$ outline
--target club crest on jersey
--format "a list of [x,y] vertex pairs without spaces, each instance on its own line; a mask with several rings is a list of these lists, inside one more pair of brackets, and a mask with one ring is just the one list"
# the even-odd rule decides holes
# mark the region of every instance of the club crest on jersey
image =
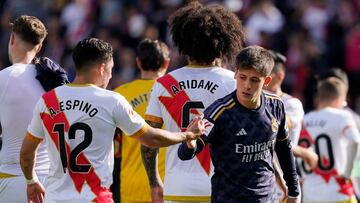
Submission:
[[277,120],[273,117],[271,121],[272,129],[273,133],[276,133],[278,131],[279,125]]

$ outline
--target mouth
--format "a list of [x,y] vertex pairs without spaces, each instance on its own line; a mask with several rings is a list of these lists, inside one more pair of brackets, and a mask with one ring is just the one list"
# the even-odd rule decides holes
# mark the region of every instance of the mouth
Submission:
[[251,94],[246,92],[242,92],[243,96],[248,97],[252,96],[251,95]]

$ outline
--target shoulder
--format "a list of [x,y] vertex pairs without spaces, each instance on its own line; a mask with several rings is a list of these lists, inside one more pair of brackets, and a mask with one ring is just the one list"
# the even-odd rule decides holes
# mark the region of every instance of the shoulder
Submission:
[[229,94],[224,97],[217,100],[208,107],[206,109],[204,113],[206,118],[209,120],[214,121],[216,121],[220,116],[226,109],[230,109],[236,105],[236,103],[233,96],[233,93]]
[[263,89],[263,94],[266,101],[266,103],[274,104],[278,104],[279,105],[284,106],[284,103],[282,99],[277,95],[268,91],[264,90]]

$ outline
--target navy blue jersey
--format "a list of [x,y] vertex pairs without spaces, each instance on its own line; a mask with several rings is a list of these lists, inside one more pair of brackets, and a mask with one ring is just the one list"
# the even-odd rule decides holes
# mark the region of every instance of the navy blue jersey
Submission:
[[[270,202],[275,188],[275,177],[272,159],[275,145],[288,139],[288,132],[285,119],[284,106],[280,98],[275,95],[263,92],[261,96],[261,105],[258,109],[252,110],[241,105],[236,98],[236,91],[227,96],[216,101],[205,110],[204,116],[206,132],[197,143],[202,148],[201,143],[206,144],[210,143],[210,150],[215,170],[212,180],[212,201],[217,203],[224,202],[228,203],[249,202],[253,203],[258,202]],[[292,160],[291,168],[284,170],[294,172],[295,176],[288,177],[284,177],[286,181],[293,182],[294,186],[289,188],[297,192],[292,191],[292,195],[298,196],[298,187],[294,164]],[[285,151],[283,153],[292,155],[291,148],[288,142],[280,149]],[[185,143],[179,150],[180,159],[180,150],[184,149]]]

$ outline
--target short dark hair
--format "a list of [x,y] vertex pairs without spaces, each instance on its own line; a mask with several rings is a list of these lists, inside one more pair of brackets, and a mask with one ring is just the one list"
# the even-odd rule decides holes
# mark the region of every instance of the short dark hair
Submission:
[[180,53],[189,57],[190,60],[202,63],[212,63],[217,57],[230,62],[243,46],[244,36],[244,31],[241,22],[235,14],[219,5],[214,5],[204,6],[196,1],[190,3],[174,12],[169,19],[169,23],[173,41],[178,48]]
[[269,50],[269,52],[273,58],[274,62],[274,66],[272,70],[272,73],[285,72],[285,65],[287,58],[285,56],[278,52],[271,50]]
[[87,38],[83,40],[82,40],[77,44],[73,50],[72,56],[75,64],[76,70],[81,71],[82,71],[87,67],[85,66],[91,65],[95,63],[105,63],[113,57],[113,50],[111,44],[108,43],[100,39],[94,38]]
[[321,101],[330,101],[335,99],[340,98],[346,95],[346,87],[344,83],[338,78],[334,77],[329,77],[319,82],[317,88],[317,99]]
[[318,76],[318,80],[322,80],[326,79],[330,77],[335,77],[339,79],[344,83],[347,88],[349,87],[349,84],[348,77],[345,71],[344,71],[339,68],[331,68],[322,74]]
[[141,68],[146,71],[151,70],[155,71],[159,70],[166,59],[169,58],[169,50],[165,43],[162,42],[158,40],[143,39],[139,44],[137,48],[137,56],[141,62]]
[[22,15],[17,18],[16,18],[14,22],[10,24],[12,31],[24,41],[33,45],[41,44],[47,35],[47,31],[43,23],[37,18],[34,16]]
[[258,72],[262,74],[263,76],[267,76],[271,74],[272,69],[274,65],[274,61],[269,51],[264,48],[263,48],[259,46],[255,45],[253,46],[249,46],[245,48],[237,55],[236,62],[236,69],[254,69]]

